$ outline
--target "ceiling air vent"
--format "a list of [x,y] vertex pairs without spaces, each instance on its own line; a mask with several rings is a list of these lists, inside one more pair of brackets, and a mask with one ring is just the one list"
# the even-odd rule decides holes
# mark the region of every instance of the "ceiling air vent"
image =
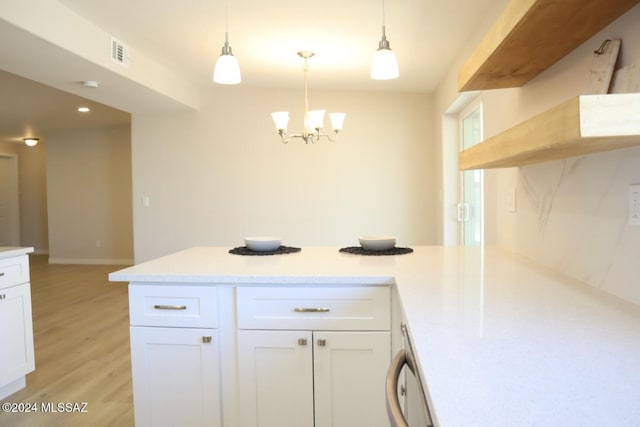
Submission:
[[129,64],[129,47],[120,41],[113,37],[111,39],[111,59],[116,62],[128,68]]

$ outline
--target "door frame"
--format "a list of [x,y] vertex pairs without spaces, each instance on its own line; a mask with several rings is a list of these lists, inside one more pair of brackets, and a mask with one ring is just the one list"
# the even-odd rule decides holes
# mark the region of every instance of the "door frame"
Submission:
[[476,102],[482,102],[481,92],[477,91],[459,93],[442,115],[442,132],[441,151],[442,167],[440,200],[441,204],[441,221],[442,243],[446,246],[459,246],[461,241],[460,225],[457,219],[458,205],[460,201],[460,181],[462,177],[458,165],[458,158],[461,140],[459,119],[462,112]]
[[18,158],[18,154],[5,153],[0,152],[0,161],[7,161],[9,168],[9,194],[8,199],[10,227],[9,241],[8,246],[20,246],[21,242],[20,225],[19,193]]
[[[464,212],[462,216],[467,218],[469,214],[469,208],[468,203],[465,203],[465,174],[474,173],[474,179],[477,175],[480,183],[480,192],[479,197],[480,201],[476,214],[479,218],[480,235],[478,245],[484,246],[484,170],[472,170],[470,171],[459,171],[458,190],[459,203],[458,216],[460,226],[459,233],[459,244],[462,246],[467,246],[465,228],[468,221],[466,219],[460,220],[460,206],[462,205]],[[458,151],[463,150],[463,140],[464,136],[463,125],[463,120],[478,109],[480,113],[480,140],[476,144],[482,141],[484,136],[483,115],[483,105],[481,97],[476,97],[463,107],[458,114]]]

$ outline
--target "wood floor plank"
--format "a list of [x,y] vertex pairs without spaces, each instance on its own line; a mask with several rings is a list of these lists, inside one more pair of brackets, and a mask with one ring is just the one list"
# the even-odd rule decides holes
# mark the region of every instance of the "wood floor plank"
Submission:
[[36,366],[36,370],[27,376],[27,387],[2,401],[34,404],[42,410],[42,405],[64,403],[87,403],[86,413],[41,412],[20,414],[0,412],[0,426],[23,427],[134,426],[133,413],[129,334],[127,283],[112,283],[108,281],[108,274],[122,266],[80,265],[48,265],[46,256],[32,255],[30,259],[31,284]]

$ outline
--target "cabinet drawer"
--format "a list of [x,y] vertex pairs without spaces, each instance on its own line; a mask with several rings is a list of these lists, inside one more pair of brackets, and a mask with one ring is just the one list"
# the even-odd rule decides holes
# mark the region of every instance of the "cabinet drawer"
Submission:
[[178,327],[217,328],[217,290],[215,286],[161,285],[129,284],[130,324],[134,326],[155,326]]
[[24,255],[5,259],[0,259],[0,289],[28,282],[29,280],[29,269],[28,256]]
[[390,288],[385,286],[367,287],[346,286],[342,287],[241,287],[237,287],[238,328],[243,329],[332,330],[390,330]]

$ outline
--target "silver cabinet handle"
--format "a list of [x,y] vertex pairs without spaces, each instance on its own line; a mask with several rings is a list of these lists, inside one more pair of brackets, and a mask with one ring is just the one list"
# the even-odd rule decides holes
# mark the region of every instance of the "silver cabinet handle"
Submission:
[[[417,376],[417,369],[412,354],[402,348],[394,358],[387,372],[385,389],[387,413],[390,421],[390,427],[410,427],[402,411],[398,396],[398,387],[399,379],[402,369],[406,365],[413,374]],[[430,409],[429,409],[425,399],[424,404],[427,406],[423,408],[428,427],[433,427],[433,423]],[[401,392],[406,396],[406,388],[402,385]]]
[[183,305],[154,305],[154,309],[163,310],[186,310],[187,308],[187,306]]
[[212,341],[212,336],[203,336],[202,339],[202,343],[211,343]]
[[297,342],[298,342],[298,345],[302,346],[306,346],[307,344],[307,339],[305,338],[299,338]]
[[330,308],[323,308],[303,307],[298,307],[294,309],[294,312],[301,313],[321,313],[330,312]]
[[0,277],[4,276],[6,274],[4,272],[0,272]]
[[0,294],[0,300],[2,300],[6,299],[6,294]]
[[393,360],[388,370],[386,378],[386,402],[387,412],[391,427],[409,427],[408,423],[405,418],[401,408],[397,392],[398,383],[401,371],[405,364],[407,364],[407,354],[404,349],[399,351]]
[[317,341],[317,345],[320,347],[325,347],[327,344],[327,340],[325,339],[318,339]]

